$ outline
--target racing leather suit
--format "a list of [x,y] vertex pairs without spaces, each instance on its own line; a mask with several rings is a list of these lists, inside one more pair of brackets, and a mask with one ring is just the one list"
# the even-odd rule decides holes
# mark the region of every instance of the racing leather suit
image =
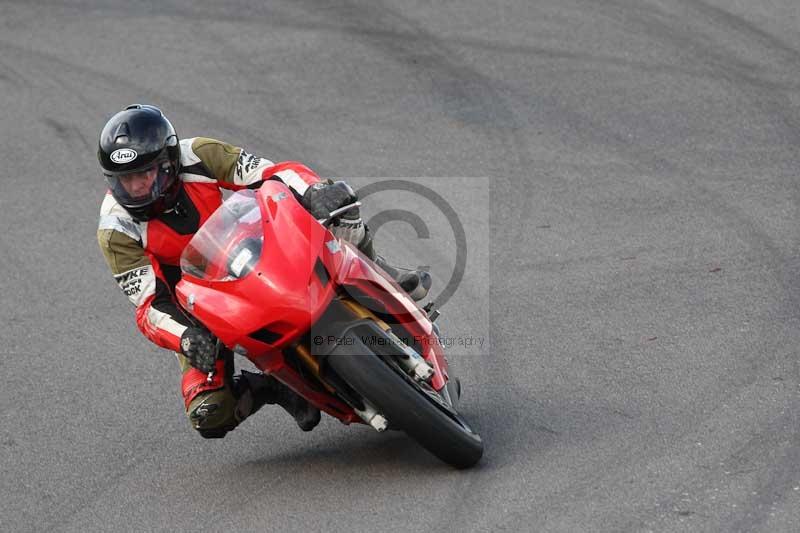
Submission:
[[[149,221],[137,221],[108,193],[102,203],[97,238],[107,263],[120,288],[135,306],[137,326],[145,336],[159,346],[175,351],[183,373],[182,392],[186,409],[193,427],[206,436],[221,436],[251,413],[237,409],[236,386],[232,376],[232,354],[226,354],[218,363],[218,369],[211,383],[206,383],[206,374],[190,366],[180,351],[180,339],[186,328],[197,323],[178,306],[174,297],[174,287],[180,279],[179,259],[184,248],[205,221],[222,203],[222,189],[257,188],[263,180],[274,179],[282,181],[301,198],[311,184],[295,172],[271,161],[248,153],[238,147],[213,139],[197,137],[182,140],[179,178],[183,183],[175,207]],[[202,406],[217,405],[212,414]],[[364,246],[371,246],[371,239],[364,239]],[[197,416],[201,412],[209,416]]]

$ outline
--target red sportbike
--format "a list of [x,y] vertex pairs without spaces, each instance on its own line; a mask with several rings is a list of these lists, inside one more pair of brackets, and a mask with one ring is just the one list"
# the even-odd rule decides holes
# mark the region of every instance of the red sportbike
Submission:
[[[251,360],[259,369],[278,379],[315,406],[346,424],[365,423],[379,431],[400,429],[442,460],[460,469],[474,465],[482,457],[483,441],[455,410],[460,391],[457,380],[449,381],[446,361],[433,321],[439,313],[419,306],[380,268],[352,245],[335,237],[327,228],[356,203],[335,211],[328,220],[317,221],[298,202],[289,188],[279,181],[267,181],[257,190],[242,190],[231,195],[194,236],[181,257],[182,278],[176,289],[179,303],[210,330],[227,348]],[[315,176],[311,170],[295,161],[277,165],[273,170]]]

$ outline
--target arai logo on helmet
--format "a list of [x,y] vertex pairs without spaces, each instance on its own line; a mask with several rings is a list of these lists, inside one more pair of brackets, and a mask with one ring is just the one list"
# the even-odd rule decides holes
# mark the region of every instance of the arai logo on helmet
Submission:
[[138,155],[136,151],[128,148],[122,148],[114,151],[110,156],[110,160],[115,163],[120,164],[128,163],[136,159]]

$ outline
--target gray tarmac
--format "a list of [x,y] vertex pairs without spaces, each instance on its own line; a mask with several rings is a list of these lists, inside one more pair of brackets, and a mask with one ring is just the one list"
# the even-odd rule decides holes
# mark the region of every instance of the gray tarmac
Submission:
[[[0,5],[0,295],[0,471],[0,529],[7,531],[737,531],[788,532],[800,530],[800,294],[798,150],[800,143],[800,5],[794,0],[558,0],[483,2],[278,1],[2,1]],[[449,358],[466,385],[462,411],[484,437],[486,454],[476,469],[455,472],[399,433],[381,434],[328,419],[306,435],[278,408],[265,408],[222,441],[206,442],[191,431],[183,413],[177,363],[137,332],[132,309],[108,273],[94,236],[104,189],[95,158],[97,133],[113,112],[134,101],[161,105],[183,137],[202,135],[227,140],[273,160],[301,160],[322,174],[364,185],[392,177],[429,185],[454,209],[467,234],[464,278],[443,311],[442,328],[455,339],[484,338],[484,345],[453,345]],[[389,221],[376,234],[381,251],[398,263],[430,265],[439,291],[458,268],[454,232],[430,200],[404,191],[383,191],[364,200],[369,217],[403,208],[422,219],[430,232],[419,238],[408,219]]]

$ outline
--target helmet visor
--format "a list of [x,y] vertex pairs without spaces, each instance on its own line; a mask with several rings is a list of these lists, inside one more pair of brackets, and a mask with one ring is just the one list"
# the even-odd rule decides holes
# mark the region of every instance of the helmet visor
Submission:
[[105,177],[114,197],[124,206],[130,208],[136,208],[146,206],[156,201],[172,184],[176,178],[168,162],[162,161],[140,170],[118,173],[106,173]]

